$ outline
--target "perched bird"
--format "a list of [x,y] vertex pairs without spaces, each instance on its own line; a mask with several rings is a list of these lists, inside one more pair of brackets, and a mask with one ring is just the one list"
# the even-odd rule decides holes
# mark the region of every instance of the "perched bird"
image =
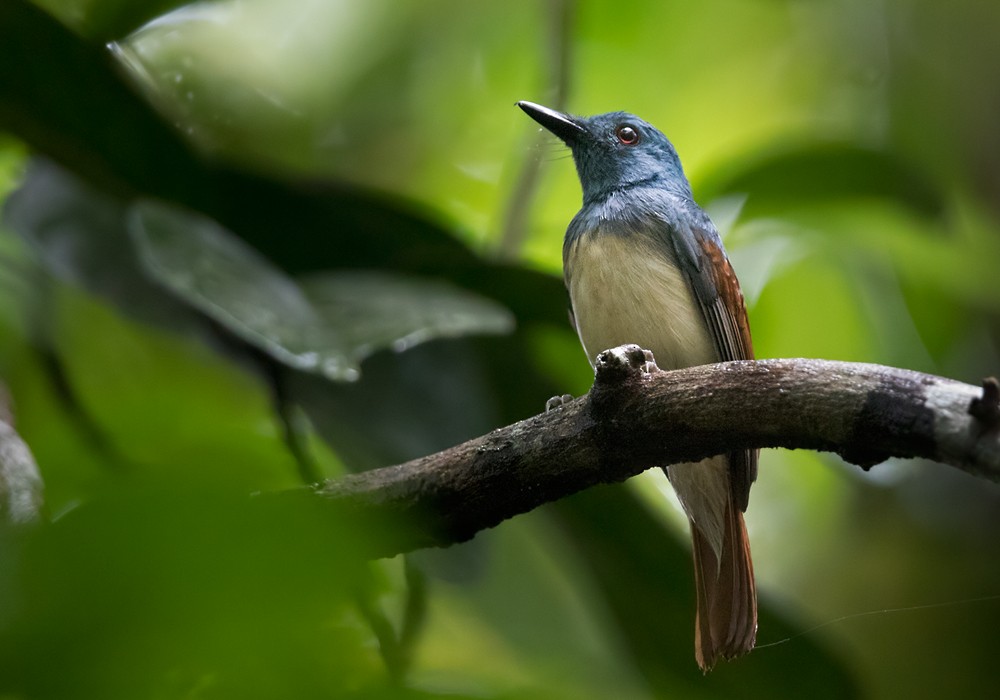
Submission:
[[[672,369],[754,357],[743,295],[713,222],[695,202],[674,146],[658,129],[629,113],[615,112],[580,118],[522,100],[517,106],[570,147],[582,187],[584,204],[568,226],[563,247],[564,277],[569,292],[573,322],[591,365],[601,351],[631,342],[652,351],[660,368]],[[705,672],[721,658],[731,659],[751,651],[755,643],[757,623],[756,593],[748,538],[743,516],[757,469],[757,451],[739,451],[693,463],[670,465],[666,473],[690,521],[697,595],[695,658]]]

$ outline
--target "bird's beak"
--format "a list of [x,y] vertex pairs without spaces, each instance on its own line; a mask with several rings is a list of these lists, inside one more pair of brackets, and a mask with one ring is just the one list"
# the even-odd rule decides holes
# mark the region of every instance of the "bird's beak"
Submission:
[[571,116],[528,101],[520,101],[516,104],[534,120],[558,137],[569,146],[573,147],[586,132],[577,119]]

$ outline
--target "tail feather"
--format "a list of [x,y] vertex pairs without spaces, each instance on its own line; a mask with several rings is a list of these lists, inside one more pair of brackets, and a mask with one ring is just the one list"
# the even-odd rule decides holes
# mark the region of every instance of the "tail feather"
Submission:
[[731,501],[726,510],[721,561],[716,555],[708,540],[691,521],[697,601],[695,647],[696,660],[704,672],[710,670],[720,658],[731,659],[749,652],[755,645],[757,626],[757,610],[755,586],[748,538],[742,513]]

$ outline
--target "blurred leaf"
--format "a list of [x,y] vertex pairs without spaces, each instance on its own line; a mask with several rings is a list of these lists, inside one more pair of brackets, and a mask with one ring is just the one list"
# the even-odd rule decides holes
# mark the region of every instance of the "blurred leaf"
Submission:
[[546,3],[471,4],[455,0],[413,4],[389,0],[370,0],[364,3],[306,2],[290,12],[288,4],[266,0],[194,3],[137,31],[118,44],[118,56],[150,99],[190,140],[214,154],[257,171],[295,173],[350,182],[429,203],[459,226],[449,226],[453,235],[486,247],[509,184],[509,159],[527,154],[510,148],[511,137],[531,130],[512,102],[537,89],[536,71],[551,54],[544,44],[555,8]]
[[[1000,23],[1000,7],[997,3],[972,0],[948,6],[929,0],[912,0],[904,3],[890,3],[877,10],[883,29],[870,47],[857,46],[883,55],[891,67],[891,78],[883,97],[891,107],[893,117],[886,122],[891,140],[900,151],[917,158],[949,186],[974,194],[986,206],[991,207],[994,220],[1000,213],[1000,137],[996,128],[996,116],[1000,109],[1000,85],[993,78],[992,67],[997,64],[998,50],[993,38]],[[855,34],[856,23],[846,32],[856,45],[865,33]],[[844,51],[851,52],[857,48],[847,44]],[[833,40],[843,44],[843,36]]]
[[411,269],[474,261],[471,252],[412,206],[395,202],[383,195],[342,184],[302,183],[295,185],[210,164],[200,160],[175,131],[129,87],[107,49],[86,44],[39,9],[22,0],[6,0],[0,7],[0,43],[6,54],[0,65],[0,125],[93,183],[116,194],[131,196],[144,194],[184,205],[212,216],[287,270],[302,271],[333,267],[390,265]]
[[23,145],[0,132],[0,203],[13,190],[21,175],[27,156],[27,152]]
[[353,553],[363,533],[353,532],[304,501],[292,507],[230,495],[173,481],[170,485],[150,483],[98,499],[31,533],[0,532],[2,568],[7,574],[0,581],[0,665],[0,691],[36,698],[235,697],[315,697],[384,684],[384,676],[367,634],[350,612],[354,596],[369,586],[366,566]]
[[[133,323],[86,295],[62,287],[52,308],[54,327],[52,348],[64,368],[69,382],[80,403],[124,463],[115,465],[105,454],[102,465],[110,478],[119,465],[118,475],[150,473],[171,474],[179,481],[226,482],[235,493],[287,488],[301,484],[273,416],[273,402],[266,385],[231,360],[200,343],[141,324]],[[31,431],[35,441],[47,441],[44,421]]]
[[399,352],[430,339],[471,335],[508,333],[513,330],[514,320],[510,313],[498,304],[445,282],[383,272],[346,271],[338,273],[315,274],[300,281],[308,297],[326,323],[347,335],[355,358],[360,359],[383,347]]
[[[105,47],[86,43],[43,11],[25,0],[6,0],[0,4],[0,45],[5,53],[0,65],[0,126],[15,133],[29,145],[75,168],[96,182],[121,191],[130,181],[141,187],[155,187],[193,194],[205,188],[205,175],[192,168],[193,155],[169,126],[160,121],[124,82]],[[171,179],[172,173],[184,171],[190,179]],[[138,159],[133,154],[140,143],[145,157]]]
[[13,356],[5,370],[9,372],[6,380],[17,401],[18,430],[31,449],[45,479],[45,493],[46,511],[51,514],[58,514],[92,494],[112,476],[120,473],[119,463],[107,454],[103,444],[95,444],[92,433],[87,432],[87,426],[81,426],[77,416],[66,404],[58,388],[51,382],[43,356],[30,351],[23,341],[6,343]]
[[524,332],[502,337],[448,339],[420,346],[404,353],[378,352],[365,361],[359,382],[332,385],[304,372],[289,376],[289,391],[306,411],[317,431],[330,442],[354,471],[398,463],[436,452],[543,410],[546,399],[558,392],[559,387],[535,369]]
[[175,7],[185,4],[191,0],[33,0],[36,4],[48,11],[79,33],[97,42],[103,42],[117,38],[134,29],[143,23],[160,15]]
[[747,195],[742,215],[747,218],[765,217],[787,212],[788,208],[806,208],[831,201],[855,198],[880,198],[892,201],[923,216],[940,216],[945,206],[940,190],[917,169],[890,152],[872,150],[849,144],[806,143],[797,148],[774,149],[752,158],[737,159],[705,179],[698,189],[699,197],[707,201],[723,196],[737,194]]
[[[385,268],[442,276],[503,303],[521,321],[565,323],[565,292],[556,277],[509,265],[489,264],[477,257],[416,204],[344,183],[294,182],[240,171],[199,159],[178,133],[132,91],[105,49],[88,45],[25,0],[9,0],[0,5],[0,46],[4,46],[5,60],[0,63],[0,127],[9,129],[37,150],[48,155],[101,189],[126,198],[142,195],[166,200],[208,215],[246,241],[276,265],[291,273],[344,268]],[[46,61],[33,60],[43,54]]]
[[868,330],[868,309],[863,302],[864,290],[856,281],[857,268],[849,254],[839,255],[828,249],[825,254],[797,260],[776,272],[763,291],[753,314],[755,344],[759,357],[820,357],[849,361],[878,362],[878,337]]
[[[377,350],[406,348],[416,341],[479,329],[499,331],[510,323],[510,316],[494,303],[440,281],[422,280],[392,273],[345,271],[304,276],[301,286],[204,219],[177,214],[166,215],[169,227],[160,243],[206,236],[225,252],[209,265],[205,245],[194,251],[167,245],[142,248],[183,279],[198,274],[215,286],[222,269],[241,273],[225,280],[224,291],[238,308],[251,298],[250,312],[273,306],[281,298],[272,291],[261,295],[256,285],[262,276],[291,294],[306,318],[340,325],[346,334],[339,346],[352,366],[374,351],[378,356],[364,365],[378,374],[354,390],[335,391],[327,382],[292,373],[283,392],[290,401],[304,406],[317,430],[333,442],[354,470],[391,463],[433,452],[538,411],[558,388],[538,375],[520,341],[498,344],[495,339],[452,352],[456,345],[438,343],[413,359]],[[106,297],[138,319],[202,340],[219,349],[219,333],[234,321],[211,294],[193,299],[194,305],[216,315],[220,323],[209,328],[187,305],[152,281],[133,253],[133,239],[125,230],[123,204],[91,189],[51,164],[36,161],[23,187],[9,198],[4,211],[7,223],[30,241],[54,273]],[[115,442],[128,446],[127,453],[147,462],[162,450],[157,441],[139,450],[146,412],[133,405],[129,388],[156,385],[158,375],[175,377],[156,396],[165,397],[214,383],[186,381],[164,354],[129,332],[124,336],[111,332],[89,315],[74,312],[63,357],[69,365],[73,385]],[[509,275],[495,275],[497,288],[524,308],[544,301],[557,310],[564,335],[569,333],[564,314],[565,291],[558,279],[511,267]],[[232,357],[247,359],[237,343],[222,345]],[[183,425],[196,424],[200,411],[185,410]],[[310,326],[305,342],[316,341],[320,329]],[[495,396],[502,397],[503,417],[498,417]],[[459,276],[475,283],[474,268]],[[538,294],[538,286],[553,287],[553,294]],[[287,325],[289,311],[273,312]],[[204,445],[192,432],[185,440]],[[259,373],[258,363],[243,365]],[[115,404],[134,407],[117,411]]]
[[[505,522],[503,526],[479,534],[473,541],[445,550],[424,550],[411,557],[423,565],[434,564],[436,598],[423,647],[422,664],[415,670],[414,683],[442,676],[466,678],[488,689],[522,685],[526,679],[546,685],[552,698],[627,698],[637,700],[656,697],[635,667],[599,589],[594,586],[588,565],[566,535],[556,525],[550,506]],[[442,556],[455,552],[478,555],[476,575],[456,575],[453,569],[440,576]],[[506,694],[522,698],[522,692]]]
[[24,239],[52,275],[100,296],[135,319],[186,333],[196,332],[202,324],[191,310],[151,281],[137,259],[134,246],[125,226],[126,207],[120,200],[85,184],[49,161],[37,159],[32,162],[20,187],[7,198],[2,209],[2,223]]
[[[36,162],[25,184],[6,201],[4,221],[28,240],[57,275],[106,296],[138,318],[189,332],[198,332],[197,319],[161,290],[165,287],[185,303],[207,314],[228,330],[294,368],[316,371],[335,379],[355,379],[361,359],[384,346],[400,350],[430,339],[472,333],[503,333],[512,330],[512,315],[494,302],[441,281],[369,271],[318,274],[305,279],[303,288],[227,231],[206,218],[151,202],[134,205],[130,216],[116,200],[85,187],[51,165]],[[132,231],[131,239],[123,222],[127,217]],[[141,257],[137,263],[135,245]]]
[[346,272],[315,275],[302,287],[212,220],[147,200],[132,207],[128,225],[137,244],[141,258],[150,274],[173,292],[246,341],[294,369],[319,373],[331,379],[352,380],[359,376],[361,359],[380,349],[389,348],[399,351],[430,339],[480,333],[510,332],[514,323],[509,313],[497,304],[447,284],[380,272]]

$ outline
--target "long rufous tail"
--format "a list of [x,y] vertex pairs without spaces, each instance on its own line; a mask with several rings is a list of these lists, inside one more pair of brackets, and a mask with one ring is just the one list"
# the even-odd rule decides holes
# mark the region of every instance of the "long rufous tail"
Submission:
[[697,601],[695,643],[696,660],[704,672],[709,671],[720,658],[731,659],[749,652],[755,645],[757,626],[757,607],[754,577],[748,537],[742,513],[730,499],[726,512],[720,563],[711,545],[695,524],[691,522]]

